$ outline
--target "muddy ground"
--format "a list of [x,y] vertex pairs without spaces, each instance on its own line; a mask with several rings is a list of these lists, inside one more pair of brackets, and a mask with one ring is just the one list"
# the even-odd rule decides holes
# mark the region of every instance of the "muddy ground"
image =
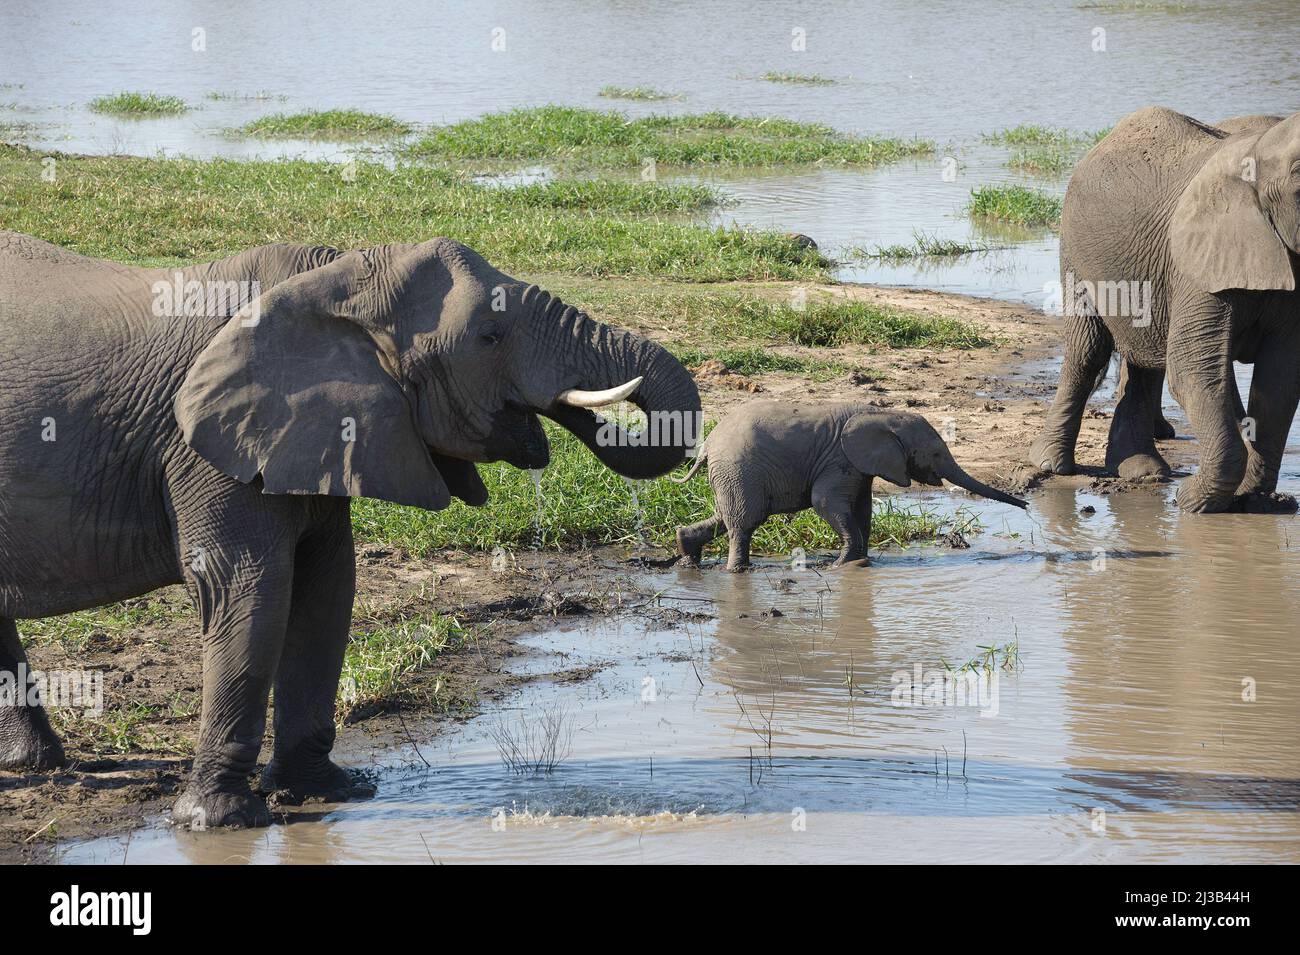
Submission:
[[[516,638],[555,617],[637,613],[668,619],[683,612],[660,608],[649,593],[638,591],[630,577],[647,565],[616,551],[553,554],[499,574],[483,554],[444,553],[435,560],[414,560],[401,553],[363,545],[359,548],[358,617],[382,620],[386,614],[449,613],[473,629],[473,639],[439,656],[435,667],[415,674],[400,705],[359,711],[340,729],[340,743],[351,753],[370,751],[375,759],[388,748],[429,737],[451,721],[469,719],[484,702],[501,697],[527,679],[581,679],[590,674],[566,671],[527,678],[504,673],[503,663],[522,651]],[[961,318],[984,326],[998,338],[997,346],[968,351],[917,349],[876,352],[861,348],[801,350],[858,369],[835,380],[816,383],[787,373],[744,377],[707,363],[697,374],[708,418],[756,396],[782,398],[852,398],[920,412],[938,427],[952,419],[954,454],[969,471],[993,484],[1023,488],[1035,482],[1020,460],[1039,427],[1056,378],[1050,360],[1060,353],[1059,321],[1023,306],[920,290],[833,285],[811,293],[852,296],[918,311]],[[128,830],[166,809],[183,782],[198,721],[201,640],[193,614],[179,614],[158,625],[95,640],[72,658],[54,641],[28,647],[31,665],[40,669],[87,668],[105,671],[105,697],[122,696],[167,714],[135,725],[126,752],[101,734],[73,732],[65,740],[70,766],[51,774],[0,773],[0,862],[45,861],[56,857],[58,841]],[[1084,420],[1077,457],[1085,473],[1056,481],[1112,487],[1112,479],[1098,478],[1109,418],[1095,409]],[[1187,440],[1163,447],[1175,466],[1186,457]],[[642,332],[665,338],[667,330],[643,326]]]

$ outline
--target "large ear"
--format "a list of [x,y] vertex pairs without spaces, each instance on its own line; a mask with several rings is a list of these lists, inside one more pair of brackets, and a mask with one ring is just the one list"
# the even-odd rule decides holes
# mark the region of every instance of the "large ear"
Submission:
[[373,311],[370,267],[364,253],[352,252],[273,287],[229,319],[195,360],[175,400],[174,409],[184,440],[217,470],[246,483],[261,475],[264,493],[371,497],[436,510],[449,505],[450,493],[419,434],[413,407],[401,378],[396,346]]
[[1170,246],[1173,263],[1197,288],[1210,293],[1234,289],[1261,290],[1293,290],[1296,286],[1288,250],[1261,207],[1256,187],[1258,161],[1254,151],[1261,135],[1229,138],[1207,161],[1183,191],[1170,222]]
[[878,476],[900,487],[908,487],[912,484],[907,469],[907,456],[905,447],[893,430],[877,416],[861,412],[847,421],[841,435],[841,444],[845,454],[851,464],[864,474]]

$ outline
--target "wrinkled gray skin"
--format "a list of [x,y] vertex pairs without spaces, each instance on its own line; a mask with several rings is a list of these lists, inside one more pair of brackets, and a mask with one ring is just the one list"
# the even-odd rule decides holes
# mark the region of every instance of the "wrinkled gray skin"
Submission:
[[[685,458],[683,447],[597,447],[598,420],[591,411],[556,404],[565,389],[603,389],[645,376],[632,400],[643,408],[698,413],[699,397],[689,373],[656,344],[604,325],[497,271],[472,251],[447,239],[353,251],[294,245],[267,246],[183,271],[184,281],[258,280],[262,290],[256,313],[189,317],[155,316],[153,283],[172,280],[172,270],[142,270],[80,256],[25,236],[0,234],[0,671],[25,661],[14,620],[72,612],[184,581],[202,615],[204,668],[201,730],[191,776],[175,807],[176,820],[216,826],[265,826],[269,812],[248,784],[262,744],[269,690],[274,686],[274,750],[261,787],[332,799],[361,794],[351,775],[331,762],[335,699],[353,603],[355,573],[348,498],[361,495],[432,509],[446,507],[453,496],[480,506],[488,497],[473,463],[502,460],[524,469],[545,467],[549,449],[536,415],[548,415],[580,437],[606,466],[636,479],[665,473]],[[47,769],[61,765],[64,754],[42,708],[0,707],[0,769]]]
[[798,404],[775,401],[750,402],[730,414],[709,434],[695,464],[679,483],[690,480],[706,460],[717,511],[711,518],[676,530],[678,551],[693,563],[698,563],[704,547],[725,532],[729,542],[728,571],[739,571],[749,566],[752,534],[772,514],[795,513],[810,507],[839,534],[843,546],[834,566],[866,559],[870,534],[873,478],[878,477],[905,488],[914,480],[927,486],[941,486],[944,479],[981,496],[1024,508],[1026,503],[973,479],[958,466],[942,438],[922,416],[905,412],[893,412],[856,402]]
[[[1243,116],[1211,127],[1165,108],[1146,108],[1127,117],[1079,162],[1064,201],[1060,260],[1062,281],[1151,282],[1150,326],[1142,327],[1104,301],[1088,300],[1082,314],[1065,318],[1066,353],[1055,401],[1030,455],[1030,463],[1058,474],[1074,473],[1074,445],[1087,399],[1114,350],[1124,359],[1122,387],[1107,442],[1106,467],[1128,478],[1168,475],[1170,469],[1155,447],[1161,389],[1167,373],[1172,394],[1186,410],[1201,448],[1200,472],[1182,482],[1177,496],[1180,507],[1193,512],[1225,511],[1237,505],[1242,496],[1274,492],[1287,433],[1300,396],[1300,305],[1295,278],[1300,238],[1300,117]],[[1233,360],[1255,364],[1248,409],[1243,409],[1233,373]],[[1245,440],[1241,423],[1247,413],[1254,422],[1254,439]]]

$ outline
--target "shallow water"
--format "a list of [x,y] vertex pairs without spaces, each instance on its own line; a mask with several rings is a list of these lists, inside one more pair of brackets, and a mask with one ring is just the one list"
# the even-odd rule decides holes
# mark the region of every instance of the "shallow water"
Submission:
[[[241,140],[221,132],[272,111],[346,107],[389,113],[416,124],[453,122],[494,110],[549,102],[623,109],[631,113],[721,110],[823,121],[845,131],[925,137],[940,145],[936,159],[869,172],[818,170],[722,181],[735,200],[719,219],[811,234],[829,254],[846,259],[842,279],[907,284],[1041,303],[1057,269],[1055,238],[1021,234],[1010,250],[927,267],[846,260],[849,250],[910,241],[914,229],[954,239],[976,234],[962,212],[973,186],[1019,178],[1002,166],[1006,153],[980,145],[980,134],[1026,122],[1097,131],[1144,104],[1166,104],[1208,121],[1248,113],[1296,111],[1300,7],[1289,0],[1248,0],[1174,12],[1089,9],[1071,0],[952,4],[911,0],[767,4],[728,0],[687,8],[661,0],[593,4],[578,0],[539,5],[516,0],[427,4],[409,0],[339,9],[322,18],[309,0],[287,0],[259,13],[256,25],[240,26],[220,3],[149,0],[128,5],[10,0],[0,8],[0,123],[30,124],[3,137],[70,152],[254,156],[301,155],[340,159],[356,148],[332,144]],[[86,111],[91,98],[124,90],[151,90],[181,97],[200,108],[176,119],[118,120]],[[605,84],[651,86],[683,95],[681,100],[651,103],[610,101],[596,95]],[[770,70],[836,78],[835,86],[782,85],[756,79]],[[954,183],[940,176],[944,155],[962,163]],[[192,50],[194,29],[204,29],[205,51]],[[795,29],[805,30],[805,50],[791,49]],[[505,50],[492,50],[493,30],[504,30]],[[1093,52],[1096,29],[1105,30],[1105,52]],[[1038,184],[1060,191],[1062,179]]]
[[[206,862],[524,862],[535,861],[1300,862],[1300,656],[1295,651],[1300,598],[1300,520],[1274,515],[1181,516],[1169,487],[1104,495],[1058,488],[1033,492],[1030,512],[944,494],[908,495],[949,511],[959,505],[979,513],[986,528],[966,551],[927,547],[878,552],[870,568],[838,572],[769,560],[752,575],[675,570],[647,579],[666,607],[708,611],[715,619],[668,627],[638,618],[567,624],[526,641],[537,653],[518,664],[534,672],[595,664],[604,668],[589,682],[533,685],[420,750],[400,745],[379,763],[380,791],[375,800],[304,814],[297,822],[256,833],[185,833],[164,828],[63,846],[63,861]],[[921,673],[921,686],[985,652],[1015,642],[1019,651],[967,705],[898,705],[895,674]],[[545,712],[563,716],[571,749],[552,774],[515,774],[498,758],[501,729],[517,738]],[[1280,489],[1300,493],[1300,446],[1294,433]]]

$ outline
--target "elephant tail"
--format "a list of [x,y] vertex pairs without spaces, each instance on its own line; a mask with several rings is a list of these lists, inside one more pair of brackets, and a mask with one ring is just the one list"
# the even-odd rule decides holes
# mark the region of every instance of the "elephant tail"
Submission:
[[685,475],[680,478],[669,478],[675,483],[684,484],[690,481],[697,473],[701,467],[706,462],[707,456],[707,447],[701,446],[691,467]]

